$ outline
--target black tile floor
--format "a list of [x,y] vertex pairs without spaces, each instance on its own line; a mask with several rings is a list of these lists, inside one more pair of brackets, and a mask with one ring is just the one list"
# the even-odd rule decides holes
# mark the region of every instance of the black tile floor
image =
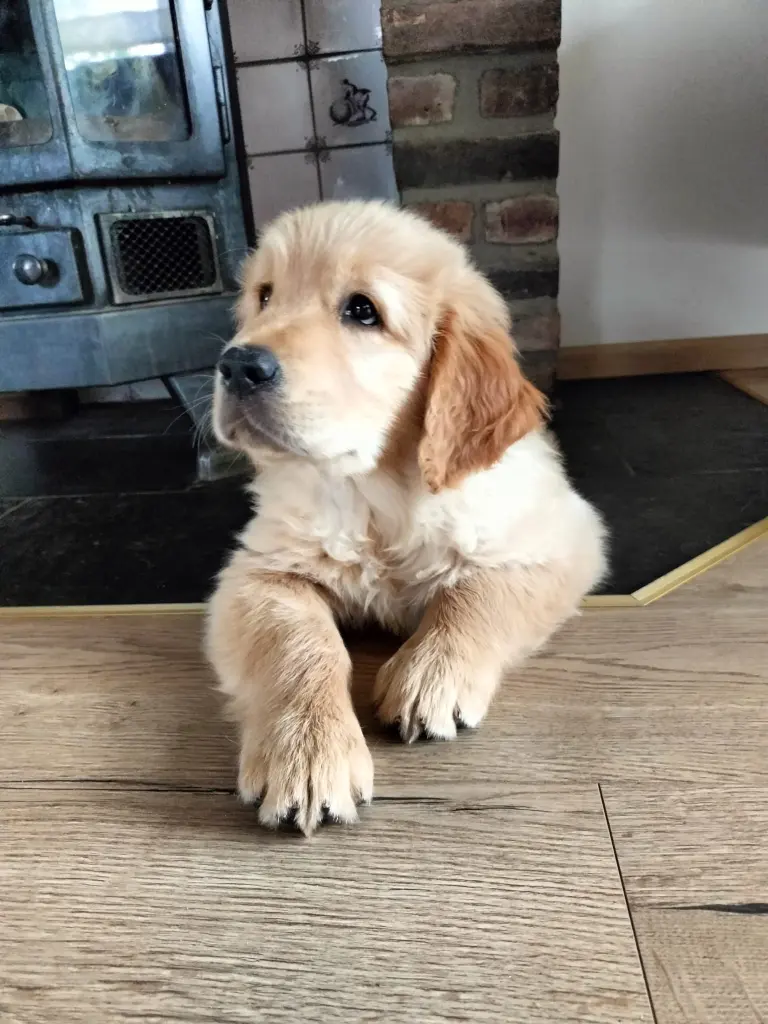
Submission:
[[[196,485],[194,439],[186,418],[171,402],[90,408],[66,423],[38,425],[0,424],[0,606],[190,602],[204,600],[235,533],[248,519],[249,505],[238,480]],[[627,594],[768,515],[768,407],[711,375],[697,374],[560,384],[555,395],[554,425],[576,486],[604,512],[612,534],[612,575],[602,592]]]

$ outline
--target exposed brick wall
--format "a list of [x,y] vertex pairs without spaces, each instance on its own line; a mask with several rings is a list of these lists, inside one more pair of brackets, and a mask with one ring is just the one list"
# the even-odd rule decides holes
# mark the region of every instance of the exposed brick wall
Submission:
[[556,196],[531,194],[484,203],[484,222],[485,240],[492,243],[513,244],[540,243],[553,241],[557,238],[558,220],[558,204]]
[[409,207],[436,225],[449,232],[461,241],[466,243],[472,241],[474,215],[475,209],[473,203],[467,201],[454,200],[414,202]]
[[403,202],[453,233],[471,248],[475,260],[507,298],[515,323],[515,336],[530,374],[543,386],[550,385],[559,341],[556,177],[558,170],[558,137],[553,125],[558,93],[557,47],[560,33],[560,0],[382,0],[384,51],[389,73],[390,113],[394,134],[394,166]]
[[421,126],[452,121],[456,89],[456,81],[453,76],[440,73],[425,75],[390,75],[388,85],[390,113],[392,122],[401,127]]
[[556,46],[560,37],[560,0],[382,0],[382,15],[385,51],[399,57],[505,49],[512,51],[541,46]]
[[479,85],[479,104],[481,117],[520,117],[550,113],[555,107],[558,96],[558,67],[553,60],[531,64],[521,68],[492,68],[482,73]]

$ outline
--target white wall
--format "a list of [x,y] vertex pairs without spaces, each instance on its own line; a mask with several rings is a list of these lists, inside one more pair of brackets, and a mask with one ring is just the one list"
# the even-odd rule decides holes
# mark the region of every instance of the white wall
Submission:
[[558,126],[561,132],[561,307],[564,345],[573,345],[759,333],[768,333],[768,0],[563,0],[563,29]]

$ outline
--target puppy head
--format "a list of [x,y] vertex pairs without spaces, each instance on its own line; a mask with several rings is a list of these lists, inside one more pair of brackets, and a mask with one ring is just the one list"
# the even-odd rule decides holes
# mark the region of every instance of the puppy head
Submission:
[[442,238],[431,239],[421,221],[380,203],[325,203],[282,215],[264,230],[259,247],[245,264],[236,335],[219,362],[214,409],[215,429],[223,443],[248,451],[257,463],[296,456],[339,467],[343,473],[365,472],[375,466],[392,421],[414,387],[429,350]]
[[[223,444],[247,451],[258,465],[280,458],[306,458],[345,474],[364,473],[378,466],[398,435],[404,457],[419,465],[431,490],[456,485],[466,474],[493,464],[516,438],[540,423],[544,399],[520,376],[508,332],[506,304],[469,263],[461,245],[410,213],[377,202],[322,203],[283,215],[265,229],[258,250],[245,262],[236,336],[219,359],[214,402],[214,428]],[[402,422],[407,412],[408,428],[403,435]]]

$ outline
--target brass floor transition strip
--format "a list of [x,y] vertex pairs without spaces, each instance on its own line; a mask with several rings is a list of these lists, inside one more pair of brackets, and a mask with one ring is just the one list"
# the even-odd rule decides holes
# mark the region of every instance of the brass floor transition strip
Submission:
[[702,574],[743,549],[764,535],[768,534],[768,516],[766,518],[740,532],[633,593],[633,597],[642,605],[647,605],[661,598]]
[[[657,601],[745,548],[759,538],[768,534],[768,517],[729,538],[705,552],[630,594],[589,595],[583,602],[584,609],[600,609],[642,607]],[[102,617],[106,616],[202,614],[204,603],[148,603],[150,604],[39,606],[8,607],[0,608],[0,618]]]

